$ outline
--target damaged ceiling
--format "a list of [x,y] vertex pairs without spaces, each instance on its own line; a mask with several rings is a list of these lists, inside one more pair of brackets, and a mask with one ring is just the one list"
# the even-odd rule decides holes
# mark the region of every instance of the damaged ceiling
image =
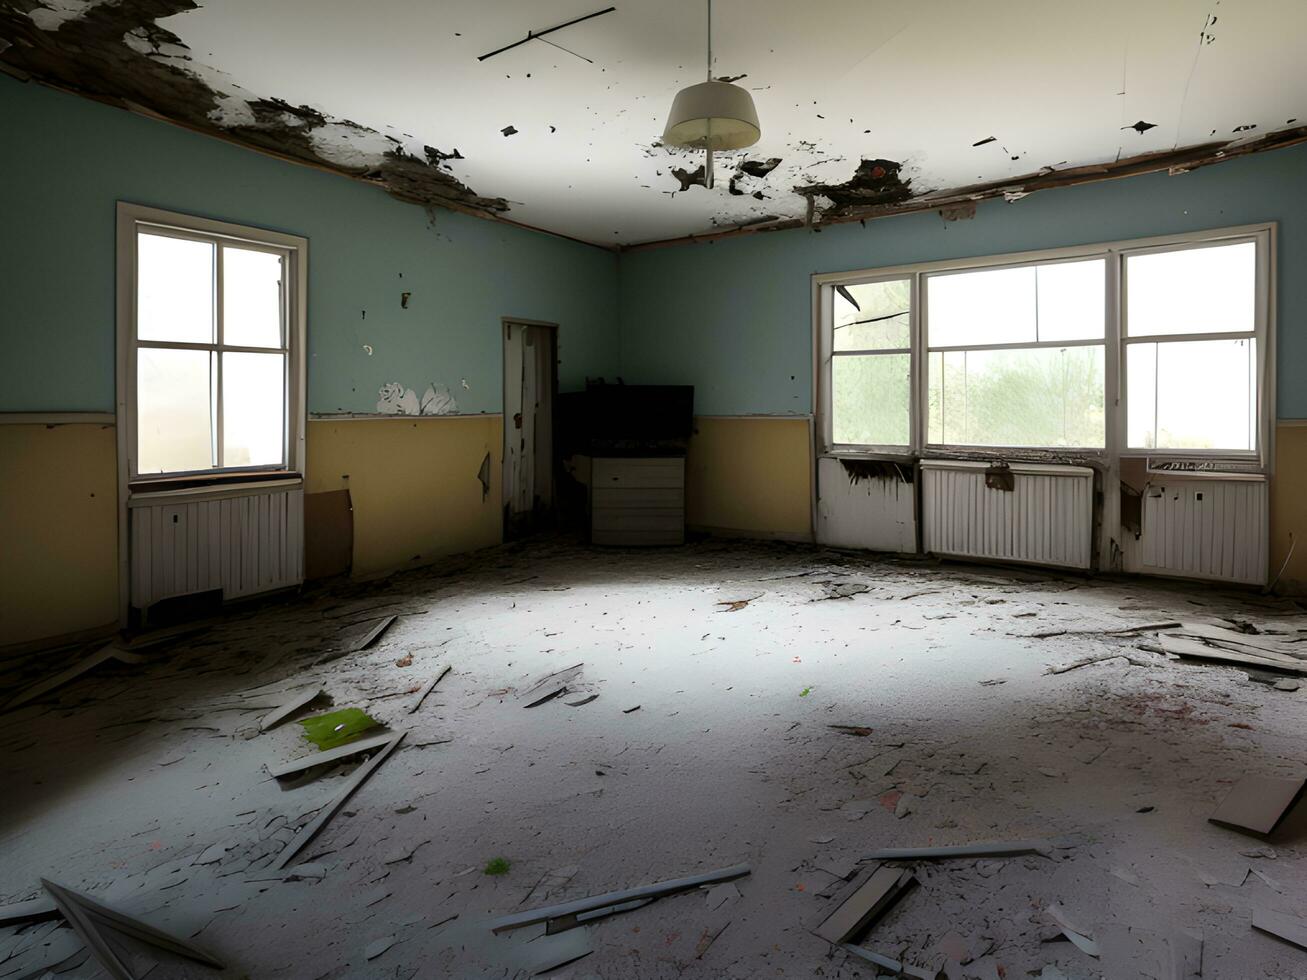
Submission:
[[747,151],[719,156],[718,184],[711,192],[702,185],[701,154],[664,148],[659,139],[674,92],[703,78],[703,0],[626,4],[479,60],[536,32],[606,9],[589,0],[447,0],[439,4],[386,0],[362,6],[333,0],[231,0],[203,5],[187,0],[0,0],[0,66],[10,71],[377,183],[402,200],[496,216],[603,245],[624,245],[729,230],[865,217],[913,208],[951,206],[988,195],[1016,199],[1033,189],[1123,173],[1177,169],[1302,138],[1307,131],[1307,67],[1296,51],[1307,24],[1307,5],[1264,0],[1175,0],[1159,5],[1110,0],[1093,8],[1012,0],[981,5],[957,0],[913,4],[833,0],[817,8],[772,0],[717,0],[714,73],[751,90],[762,121],[763,139]]

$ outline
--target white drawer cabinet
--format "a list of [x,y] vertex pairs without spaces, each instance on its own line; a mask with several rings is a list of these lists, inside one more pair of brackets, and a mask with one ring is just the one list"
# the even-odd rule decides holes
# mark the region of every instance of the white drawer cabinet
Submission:
[[685,461],[683,457],[596,457],[593,461],[591,488],[591,540],[598,544],[621,545],[663,545],[684,543],[684,483]]

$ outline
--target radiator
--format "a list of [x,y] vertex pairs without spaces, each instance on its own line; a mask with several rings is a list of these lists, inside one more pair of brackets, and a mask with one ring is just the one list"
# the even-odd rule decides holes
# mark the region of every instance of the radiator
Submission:
[[303,580],[303,488],[298,486],[271,490],[229,491],[196,499],[144,495],[130,501],[131,605],[142,609],[169,597],[221,589],[226,600],[300,584]]
[[991,489],[986,486],[986,462],[922,460],[922,540],[928,553],[1089,569],[1091,561],[1094,473],[1089,467],[1012,463],[1013,490]]
[[1145,489],[1140,550],[1141,571],[1154,574],[1256,584],[1266,583],[1268,560],[1268,489],[1265,480],[1179,479],[1154,478]]
[[869,473],[866,465],[821,456],[817,462],[817,481],[818,491],[816,536],[818,543],[838,547],[911,554],[916,552],[916,487],[897,474],[912,478],[914,465],[910,462],[883,467],[881,472]]

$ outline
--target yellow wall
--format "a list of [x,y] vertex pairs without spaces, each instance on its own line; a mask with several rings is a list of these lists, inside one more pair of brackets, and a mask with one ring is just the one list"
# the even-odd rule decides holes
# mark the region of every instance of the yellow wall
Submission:
[[0,646],[75,633],[115,624],[118,619],[116,442],[114,426],[101,424],[40,425],[36,424],[0,424]]
[[1271,484],[1270,545],[1271,564],[1269,573],[1272,578],[1280,571],[1293,542],[1298,543],[1276,587],[1278,594],[1307,594],[1307,424],[1280,424],[1276,428],[1275,469]]
[[[308,493],[349,488],[354,512],[354,576],[364,576],[430,563],[439,557],[497,544],[502,540],[502,420],[496,416],[467,416],[311,421],[308,426],[306,488]],[[485,454],[490,453],[491,486],[485,500],[477,475]]]
[[807,540],[811,539],[811,447],[807,419],[698,417],[689,447],[686,478],[686,520],[691,527],[762,537]]

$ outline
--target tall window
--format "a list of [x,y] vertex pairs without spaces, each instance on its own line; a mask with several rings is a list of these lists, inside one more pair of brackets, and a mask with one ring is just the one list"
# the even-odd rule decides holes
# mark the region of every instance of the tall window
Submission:
[[295,378],[296,332],[292,327],[294,249],[266,242],[136,220],[131,227],[134,261],[131,277],[132,314],[126,353],[131,437],[128,454],[133,478],[291,468],[293,417],[292,390],[299,388]]
[[956,263],[937,263],[864,274],[818,276],[821,433],[825,451],[909,453],[932,449],[1023,450],[1211,456],[1261,460],[1265,445],[1271,229],[1260,228]]
[[910,445],[911,321],[911,279],[902,278],[883,281],[835,286],[833,303],[832,384],[834,392],[832,420],[834,443],[905,448]]
[[1124,273],[1126,374],[1128,396],[1127,447],[1139,449],[1249,452],[1257,448],[1258,396],[1257,319],[1257,248],[1254,241],[1127,255]]

